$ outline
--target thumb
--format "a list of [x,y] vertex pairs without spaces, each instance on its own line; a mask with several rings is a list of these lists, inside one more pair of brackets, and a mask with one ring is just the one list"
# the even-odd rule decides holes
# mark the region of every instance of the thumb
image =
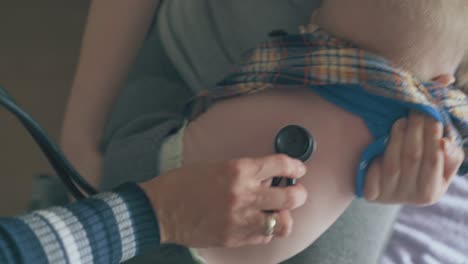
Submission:
[[464,159],[465,155],[463,149],[456,144],[452,141],[446,138],[442,139],[442,148],[444,152],[444,180],[450,181],[452,177],[456,174]]

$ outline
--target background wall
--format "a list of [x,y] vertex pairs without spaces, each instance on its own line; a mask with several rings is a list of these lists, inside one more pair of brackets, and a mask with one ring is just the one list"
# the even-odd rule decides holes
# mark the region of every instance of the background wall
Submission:
[[[6,87],[20,105],[30,113],[46,130],[57,142],[64,109],[79,51],[80,40],[86,17],[89,0],[43,0],[39,1],[29,0],[0,0],[0,85]],[[0,216],[23,212],[31,196],[31,177],[42,172],[48,173],[52,172],[45,159],[29,136],[13,117],[3,109],[0,109]]]

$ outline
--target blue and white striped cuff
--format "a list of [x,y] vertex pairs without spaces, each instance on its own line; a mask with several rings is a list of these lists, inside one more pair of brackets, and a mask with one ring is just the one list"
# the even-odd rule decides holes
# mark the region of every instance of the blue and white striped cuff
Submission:
[[40,263],[42,258],[46,263],[119,263],[129,259],[149,249],[158,248],[160,240],[157,220],[147,196],[136,184],[126,184],[118,188],[113,192],[100,194],[94,197],[77,202],[66,207],[58,207],[47,210],[37,211],[19,218],[0,222],[0,231],[2,226],[14,237],[18,240],[14,243],[17,248],[15,255],[27,263]]

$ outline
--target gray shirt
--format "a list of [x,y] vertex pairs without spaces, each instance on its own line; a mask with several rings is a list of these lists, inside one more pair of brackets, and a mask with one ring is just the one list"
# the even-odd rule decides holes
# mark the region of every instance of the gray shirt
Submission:
[[320,1],[316,0],[186,0],[165,0],[159,11],[157,24],[162,43],[169,57],[181,75],[194,91],[204,88],[213,86],[228,70],[230,65],[236,61],[246,49],[250,48],[267,37],[269,32],[276,29],[282,29],[291,33],[297,32],[300,25],[308,23],[311,13]]

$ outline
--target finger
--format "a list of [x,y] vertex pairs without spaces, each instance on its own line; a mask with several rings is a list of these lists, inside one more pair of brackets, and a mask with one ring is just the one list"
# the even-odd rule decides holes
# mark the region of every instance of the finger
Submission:
[[267,236],[256,233],[252,235],[248,239],[246,243],[246,246],[251,245],[255,246],[256,245],[265,245],[269,243],[273,240],[273,236]]
[[457,173],[459,168],[463,162],[465,158],[465,154],[462,148],[458,146],[452,141],[448,139],[444,138],[442,142],[443,170],[443,174],[441,178],[437,195],[438,198],[446,193],[454,177]]
[[413,202],[417,204],[426,205],[434,203],[439,198],[440,188],[444,186],[443,179],[444,159],[440,141],[443,135],[443,129],[442,124],[434,120],[425,119],[424,128],[424,147],[423,160],[418,178],[417,188],[415,192],[413,192]]
[[417,183],[422,161],[424,150],[423,142],[425,117],[423,114],[416,112],[411,112],[408,120],[408,124],[403,145],[402,160],[402,169],[397,189],[398,198],[407,201],[412,195],[412,190],[414,190]]
[[392,128],[391,134],[383,158],[380,173],[380,190],[379,201],[386,201],[390,202],[389,200],[394,198],[401,172],[401,155],[403,147],[404,138],[408,123],[408,119],[401,119],[396,122]]
[[442,146],[444,153],[444,171],[443,173],[445,181],[450,182],[453,177],[457,172],[463,161],[465,157],[465,154],[462,148],[459,147],[448,139],[442,139]]
[[306,168],[304,164],[299,160],[291,158],[286,155],[282,154],[278,154],[256,159],[255,158],[254,162],[257,168],[257,176],[260,181],[266,180],[270,178],[278,176],[290,178],[297,179],[303,176],[306,172]]
[[[256,211],[255,214],[248,219],[250,221],[246,221],[247,226],[244,227],[245,237],[244,239],[246,244],[244,245],[263,245],[268,243],[272,240],[272,236],[265,236],[266,224],[266,217],[267,213],[259,211]],[[276,213],[270,213],[272,214],[276,216]]]
[[[252,245],[258,245],[267,244],[271,241],[273,237],[281,237],[283,238],[288,236],[291,234],[293,226],[293,220],[290,211],[282,211],[282,212],[270,214],[271,213],[261,213],[256,216],[254,223],[251,227],[250,237],[248,243]],[[276,219],[276,224],[273,230],[273,235],[269,236],[265,234],[267,227],[267,218],[271,215]]]
[[432,79],[433,81],[438,82],[445,86],[447,86],[456,82],[455,76],[454,76],[450,74],[442,74]]
[[276,215],[277,224],[274,230],[274,236],[283,238],[288,236],[291,234],[293,227],[293,217],[292,219],[291,211],[287,210],[283,211],[282,211]]
[[381,168],[382,158],[378,158],[373,161],[372,162],[368,170],[364,187],[364,198],[369,201],[377,201],[380,196],[380,192]]
[[306,202],[307,196],[307,191],[301,183],[296,185],[283,188],[276,188],[270,187],[266,188],[262,188],[256,196],[256,202],[255,208],[260,210],[267,211],[273,211],[292,210],[297,208],[301,206]]

